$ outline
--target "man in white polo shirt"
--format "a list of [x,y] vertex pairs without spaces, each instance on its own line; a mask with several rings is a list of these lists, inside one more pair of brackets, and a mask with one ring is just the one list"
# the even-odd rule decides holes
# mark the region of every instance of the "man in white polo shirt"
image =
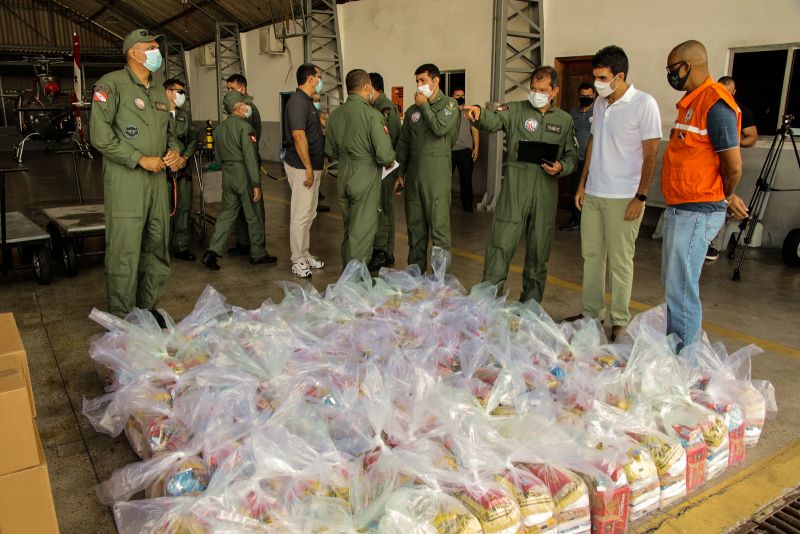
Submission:
[[581,238],[584,263],[582,305],[582,313],[567,320],[576,320],[585,316],[604,320],[606,315],[605,294],[606,267],[608,267],[612,298],[611,302],[612,342],[630,320],[629,305],[632,287],[635,244],[644,210],[647,193],[654,173],[661,134],[661,121],[658,106],[653,97],[637,89],[627,81],[628,59],[622,48],[612,45],[602,49],[591,59],[598,97],[594,104],[592,129],[586,155],[586,162],[575,198],[576,207],[582,211]]

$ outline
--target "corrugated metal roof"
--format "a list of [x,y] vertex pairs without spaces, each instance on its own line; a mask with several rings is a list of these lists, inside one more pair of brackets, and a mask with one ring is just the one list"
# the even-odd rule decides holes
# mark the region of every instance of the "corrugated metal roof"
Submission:
[[[30,47],[60,49],[71,49],[71,33],[80,30],[83,48],[112,50],[119,47],[122,36],[136,28],[143,27],[166,35],[168,40],[182,43],[187,50],[215,40],[215,22],[220,21],[238,23],[241,30],[248,30],[301,15],[304,0],[27,0],[0,0],[0,51]],[[340,3],[347,0],[336,0]]]

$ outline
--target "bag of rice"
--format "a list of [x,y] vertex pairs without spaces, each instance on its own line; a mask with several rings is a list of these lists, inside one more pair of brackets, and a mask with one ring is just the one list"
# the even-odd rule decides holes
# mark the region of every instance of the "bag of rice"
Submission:
[[423,486],[401,487],[390,495],[385,505],[385,514],[381,519],[377,530],[378,534],[412,533],[417,534],[482,534],[483,530],[479,521],[459,500],[443,492]]
[[578,476],[566,469],[549,464],[534,464],[528,466],[532,473],[542,480],[548,488],[553,498],[555,509],[555,515],[559,534],[575,534],[591,532],[590,502],[587,486]]
[[658,473],[660,488],[660,508],[665,508],[675,501],[685,496],[687,491],[686,486],[686,476],[687,460],[686,451],[678,441],[660,433],[636,434],[632,435],[635,439],[645,446],[653,461]]
[[513,497],[498,485],[483,484],[483,485],[466,489],[456,494],[456,496],[478,520],[485,534],[516,534],[524,531],[521,513],[519,506]]
[[545,484],[529,470],[514,467],[509,469],[504,474],[496,476],[496,481],[513,496],[519,505],[522,516],[522,520],[528,534],[556,534],[555,506],[549,491]]
[[630,448],[627,455],[627,460],[623,467],[630,486],[630,517],[632,521],[636,521],[645,515],[658,509],[660,498],[660,489],[658,471],[650,453],[643,447],[636,446]]

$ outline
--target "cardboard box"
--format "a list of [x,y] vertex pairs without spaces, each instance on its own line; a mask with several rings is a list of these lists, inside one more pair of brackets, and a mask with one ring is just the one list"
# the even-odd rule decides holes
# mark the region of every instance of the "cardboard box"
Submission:
[[7,369],[11,362],[19,370],[24,378],[28,391],[29,400],[33,417],[36,417],[36,411],[31,383],[27,357],[13,314],[9,313],[4,313],[0,315],[0,369]]
[[[0,475],[29,468],[39,464],[39,458],[37,452],[37,433],[29,403],[27,388],[22,376],[18,369],[14,367],[4,369],[0,368]],[[9,366],[9,361],[4,363]]]
[[37,434],[36,439],[36,452],[38,460],[37,466],[0,476],[0,533],[5,534],[55,534],[59,532],[49,479],[48,471],[42,447]]

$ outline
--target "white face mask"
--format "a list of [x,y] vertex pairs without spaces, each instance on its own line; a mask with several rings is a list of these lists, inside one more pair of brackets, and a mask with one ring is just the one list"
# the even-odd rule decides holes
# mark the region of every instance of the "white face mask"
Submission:
[[428,84],[417,87],[418,92],[422,94],[427,98],[429,98],[432,96],[433,92],[431,89],[429,84]]
[[174,97],[174,102],[175,106],[180,108],[181,107],[185,104],[186,100],[186,94],[176,93]]
[[248,105],[247,104],[245,114],[245,118],[248,119],[252,116],[252,107]]
[[321,102],[314,102],[313,104],[314,106],[318,111],[321,110]]
[[612,94],[616,88],[611,88],[611,84],[616,78],[616,74],[610,82],[595,81],[594,84],[598,94],[603,97],[606,98]]
[[545,107],[549,104],[551,96],[550,94],[539,93],[534,91],[530,91],[528,97],[529,102],[537,109],[541,109]]

